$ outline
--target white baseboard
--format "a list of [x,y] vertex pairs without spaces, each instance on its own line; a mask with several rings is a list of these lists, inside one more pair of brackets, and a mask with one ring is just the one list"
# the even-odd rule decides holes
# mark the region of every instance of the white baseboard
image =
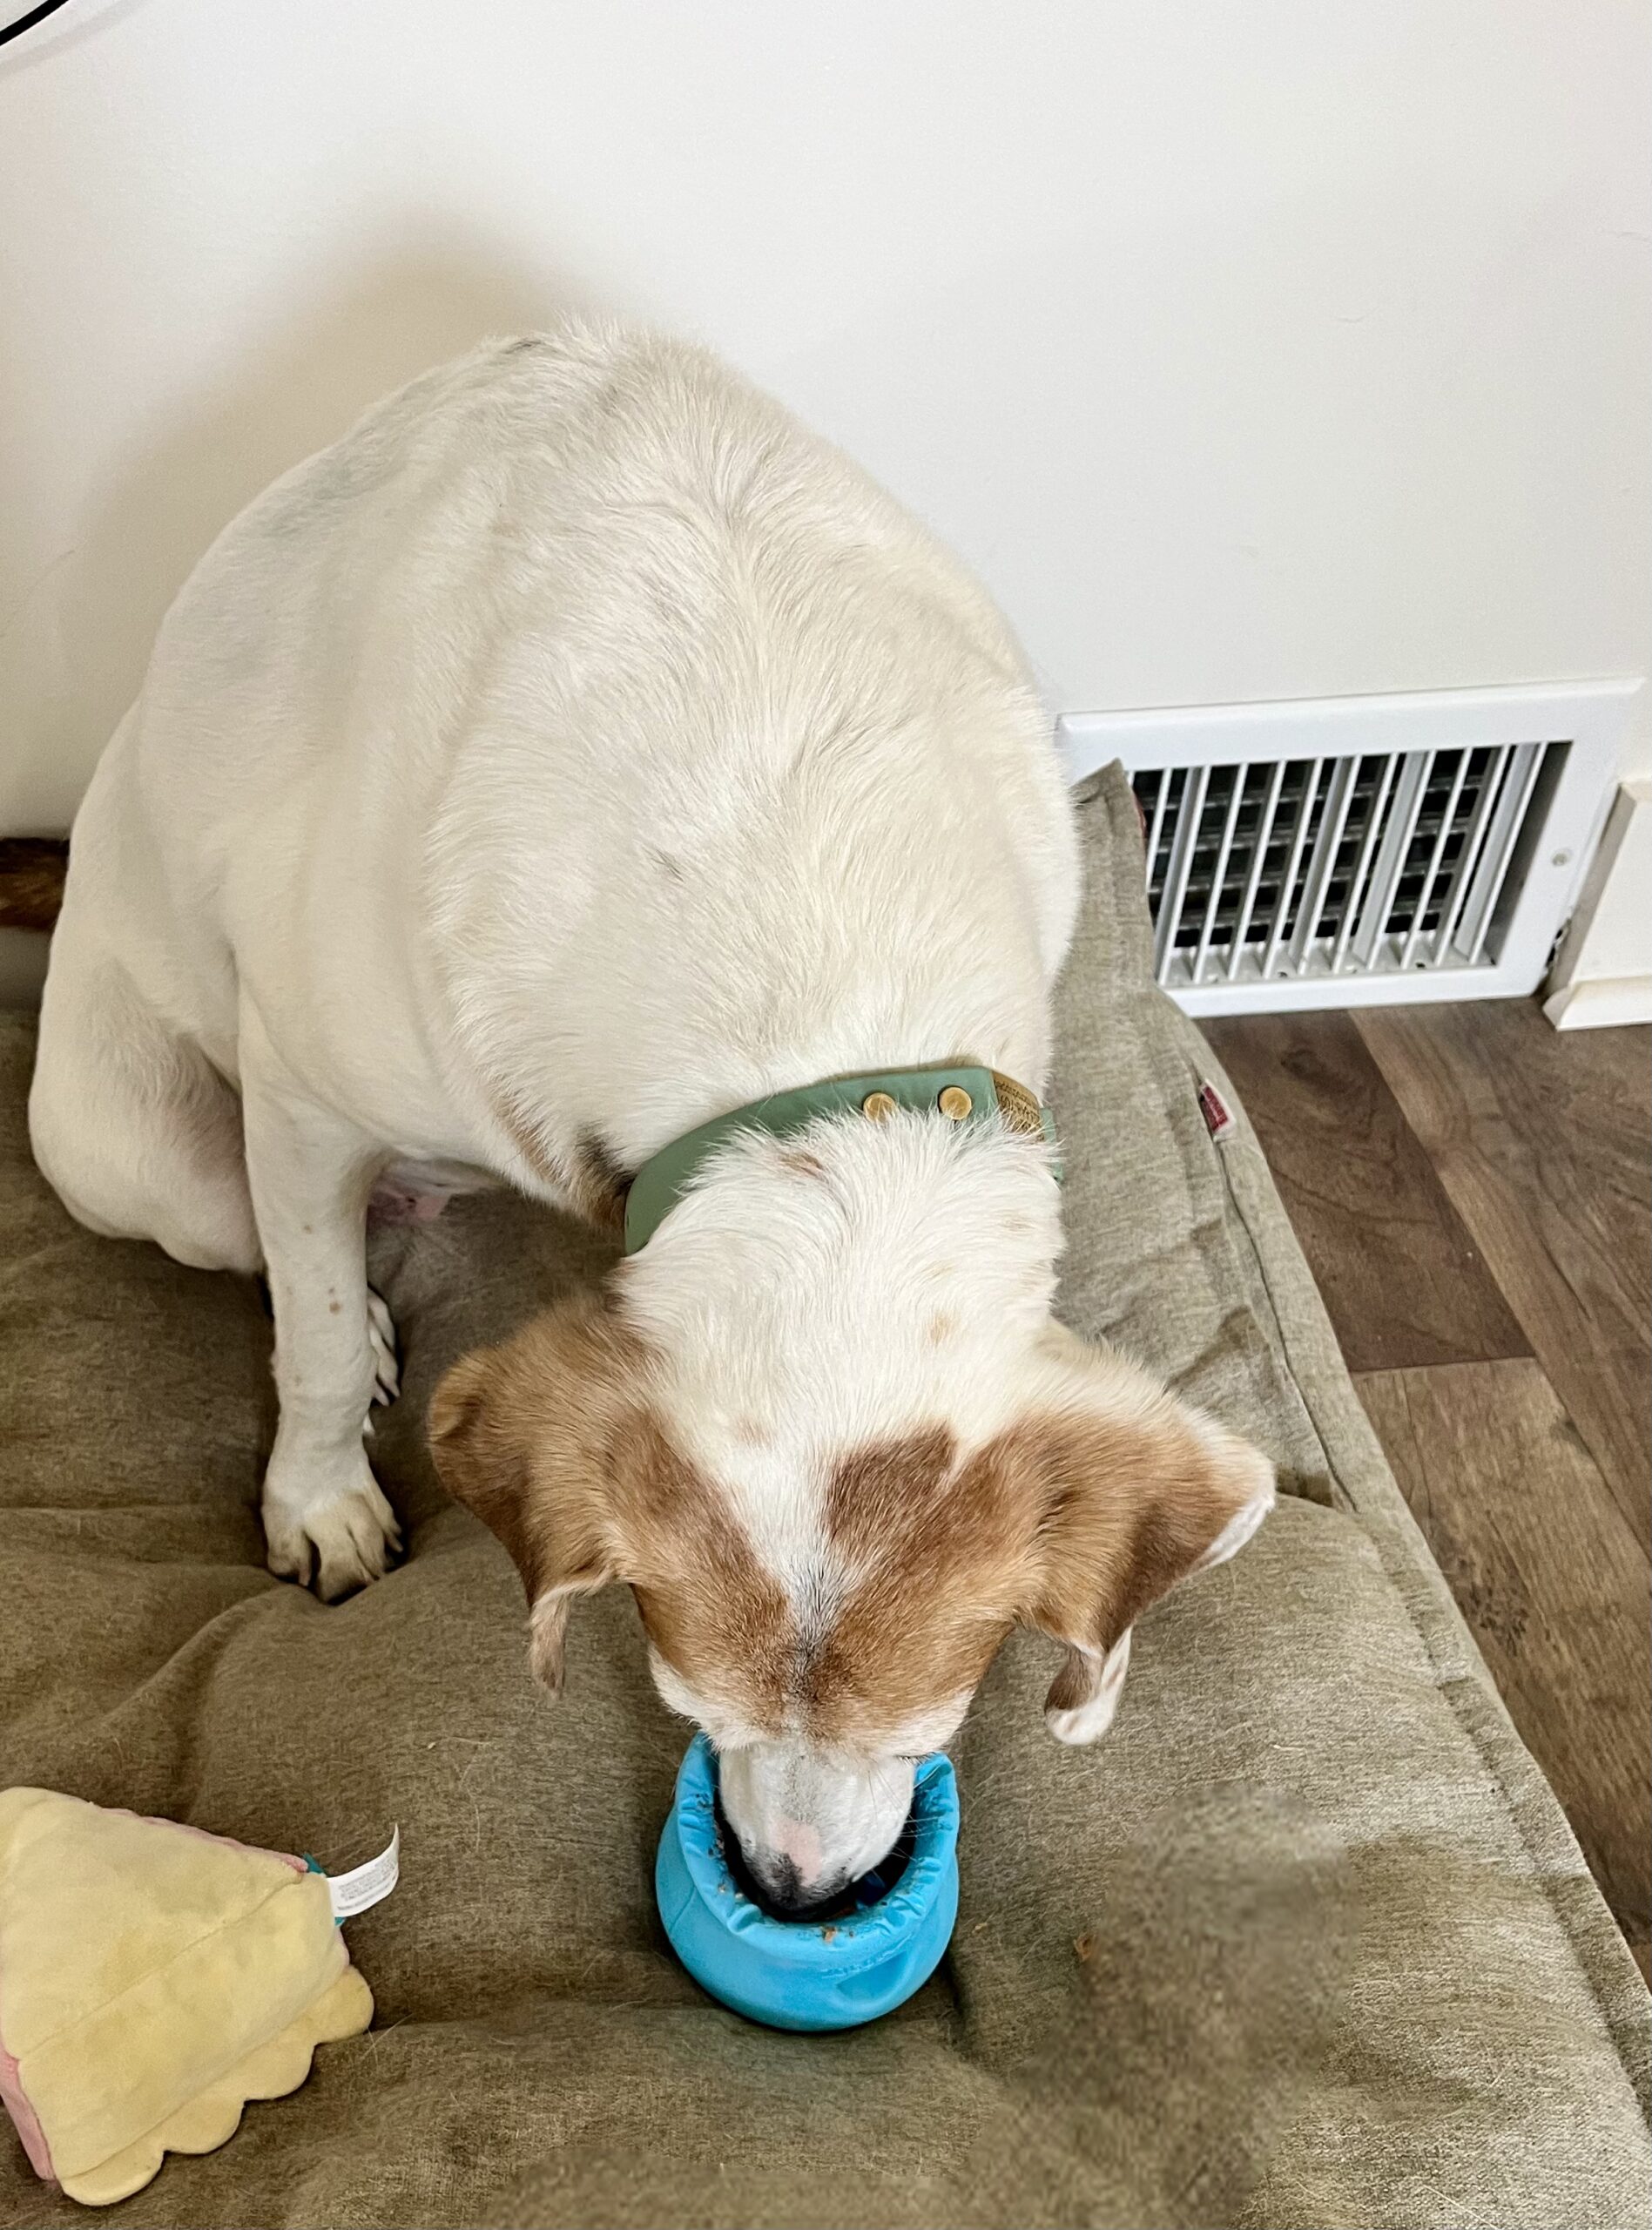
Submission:
[[1545,1001],[1544,1012],[1557,1031],[1652,1023],[1652,974],[1637,976],[1574,980]]

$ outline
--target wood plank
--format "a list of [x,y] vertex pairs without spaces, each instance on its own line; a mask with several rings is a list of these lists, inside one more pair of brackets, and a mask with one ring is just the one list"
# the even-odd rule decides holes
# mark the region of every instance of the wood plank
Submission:
[[1652,1545],[1652,1031],[1643,1028],[1556,1033],[1532,1000],[1362,1011],[1357,1026],[1639,1540]]
[[1256,1015],[1208,1021],[1203,1027],[1251,1117],[1348,1362],[1353,1372],[1529,1355],[1532,1350],[1348,1014],[1324,1013]]
[[1513,1360],[1366,1375],[1355,1382],[1406,1496],[1479,1643],[1513,1719],[1556,1790],[1592,1870],[1644,1973],[1652,1976],[1652,1566],[1537,1362]]

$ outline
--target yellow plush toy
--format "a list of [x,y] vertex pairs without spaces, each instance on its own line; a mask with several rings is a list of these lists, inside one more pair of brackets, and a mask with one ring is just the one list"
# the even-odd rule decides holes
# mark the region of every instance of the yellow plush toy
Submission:
[[315,2045],[364,2031],[374,2015],[371,1991],[348,1959],[327,1879],[300,1859],[250,1848],[176,1823],[99,1808],[58,1793],[24,1787],[0,1793],[0,2091],[37,2173],[84,2204],[104,2205],[128,2197],[157,2174],[165,2151],[209,2152],[232,2137],[246,2101],[280,2097],[306,2080]]

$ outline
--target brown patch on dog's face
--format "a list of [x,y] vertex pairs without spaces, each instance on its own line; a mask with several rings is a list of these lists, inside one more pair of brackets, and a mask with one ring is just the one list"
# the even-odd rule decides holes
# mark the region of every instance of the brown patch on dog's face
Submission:
[[453,1367],[441,1381],[430,1404],[428,1428],[433,1456],[445,1485],[497,1535],[518,1567],[534,1613],[532,1657],[536,1674],[554,1692],[561,1686],[563,1637],[570,1597],[598,1588],[614,1575],[617,1547],[603,1483],[609,1450],[640,1400],[640,1345],[594,1301],[583,1301],[539,1318],[505,1346],[469,1355]]
[[1160,1416],[1148,1423],[1095,1415],[1078,1420],[1031,1422],[1011,1436],[1039,1477],[1045,1504],[1043,1576],[1032,1615],[1040,1627],[1105,1655],[1151,1604],[1204,1561],[1226,1529],[1258,1494],[1270,1491],[1271,1470],[1249,1445],[1211,1427],[1202,1430],[1167,1396]]
[[977,1684],[1028,1598],[1037,1511],[1026,1479],[1002,1460],[996,1443],[960,1465],[952,1434],[940,1428],[853,1451],[835,1466],[825,1497],[825,1530],[833,1560],[846,1574],[840,1605],[810,1655],[801,1700],[816,1739],[847,1747],[873,1747],[900,1724],[934,1711]]
[[689,1689],[759,1735],[793,1733],[824,1748],[870,1754],[892,1746],[900,1729],[974,1688],[1025,1603],[1035,1578],[1028,1558],[1038,1520],[1028,1481],[990,1449],[961,1467],[952,1435],[942,1427],[856,1450],[836,1464],[826,1488],[817,1582],[790,1596],[753,1557],[728,1501],[653,1423],[638,1435],[616,1470],[615,1508],[639,1608],[654,1648]]
[[1067,1655],[1047,1694],[1046,1713],[1053,1732],[1067,1741],[1090,1741],[1109,1724],[1128,1659],[1129,1632],[1140,1613],[1189,1574],[1234,1553],[1261,1521],[1274,1496],[1272,1467],[1254,1448],[1164,1395],[1143,1414],[1132,1407],[1110,1416],[1103,1406],[1082,1416],[1030,1421],[1015,1435],[1018,1457],[1036,1476],[1042,1497],[1040,1583],[1025,1614],[1028,1622],[1067,1645]]
[[1064,1740],[1092,1740],[1123,1677],[1124,1654],[1105,1664],[1142,1611],[1183,1576],[1237,1547],[1271,1498],[1271,1470],[1254,1450],[1109,1361],[1093,1408],[1027,1418],[966,1456],[943,1425],[860,1447],[839,1458],[823,1487],[817,1533],[796,1543],[798,1578],[789,1587],[758,1558],[729,1494],[676,1446],[659,1414],[642,1343],[597,1301],[585,1301],[538,1320],[502,1348],[468,1358],[446,1375],[431,1406],[431,1442],[444,1480],[500,1537],[521,1570],[531,1605],[535,1670],[556,1688],[569,1600],[615,1578],[630,1582],[657,1656],[707,1711],[738,1722],[747,1739],[786,1735],[853,1754],[906,1747],[900,1733],[970,1693],[1015,1623],[1034,1624],[1068,1645],[1046,1705]]
[[790,1606],[779,1582],[758,1562],[723,1493],[677,1450],[652,1415],[633,1421],[614,1454],[611,1510],[622,1549],[623,1576],[630,1582],[651,1641],[669,1666],[691,1687],[754,1728],[777,1733],[784,1722],[795,1629]]
[[757,1560],[725,1497],[670,1441],[649,1396],[646,1351],[616,1317],[590,1298],[540,1317],[502,1348],[473,1355],[452,1368],[438,1386],[428,1416],[432,1451],[445,1484],[494,1531],[519,1567],[532,1610],[532,1659],[537,1677],[555,1692],[560,1686],[568,1601],[616,1578],[631,1584],[653,1643],[684,1679],[757,1726],[778,1725],[787,1688],[786,1661],[792,1628],[785,1592]]
[[532,1606],[535,1671],[549,1687],[559,1687],[568,1600],[614,1578],[630,1583],[652,1646],[691,1691],[752,1733],[775,1735],[791,1727],[825,1745],[873,1748],[889,1730],[975,1683],[1013,1618],[1021,1589],[1013,1552],[1015,1525],[997,1467],[981,1458],[959,1471],[950,1436],[940,1429],[855,1453],[838,1465],[828,1487],[824,1585],[799,1604],[757,1558],[727,1495],[673,1443],[648,1395],[644,1357],[637,1341],[595,1303],[582,1303],[538,1320],[502,1348],[467,1358],[443,1378],[431,1407],[430,1439],[444,1483],[496,1533],[518,1566]]
[[1098,1697],[1106,1659],[1151,1602],[1222,1550],[1223,1538],[1253,1509],[1258,1517],[1271,1491],[1269,1466],[1244,1443],[1197,1420],[1166,1395],[1149,1415],[1094,1413],[1027,1418],[960,1464],[950,1436],[940,1429],[858,1451],[838,1464],[826,1496],[826,1532],[849,1575],[839,1608],[808,1659],[798,1696],[815,1739],[846,1747],[875,1747],[881,1734],[974,1688],[1014,1623],[1034,1624],[1068,1644],[1068,1655],[1046,1698],[1050,1713],[1073,1713]]
[[[1018,1594],[1010,1553],[1014,1524],[989,1464],[955,1469],[951,1436],[941,1429],[856,1453],[838,1466],[828,1488],[825,1585],[794,1600],[755,1557],[725,1495],[676,1448],[654,1418],[631,1429],[613,1467],[612,1509],[623,1562],[651,1643],[667,1666],[691,1690],[752,1732],[774,1737],[790,1729],[826,1747],[874,1750],[903,1723],[974,1686],[1013,1620]],[[853,1576],[839,1591],[831,1578],[846,1567]]]

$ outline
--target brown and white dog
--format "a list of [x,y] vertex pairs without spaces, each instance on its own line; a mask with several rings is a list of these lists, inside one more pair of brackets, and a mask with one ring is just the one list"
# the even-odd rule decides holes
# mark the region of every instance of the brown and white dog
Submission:
[[[849,463],[701,352],[633,332],[579,328],[489,348],[415,382],[271,490],[219,537],[167,616],[141,694],[103,757],[78,819],[45,996],[30,1119],[37,1159],[72,1212],[97,1230],[153,1238],[183,1261],[268,1275],[281,1418],[263,1494],[271,1565],[335,1596],[382,1572],[396,1528],[363,1451],[363,1413],[395,1384],[388,1318],[364,1278],[363,1217],[374,1186],[496,1182],[605,1218],[648,1158],[711,1118],[816,1079],[968,1059],[1042,1092],[1050,1058],[1050,993],[1078,901],[1075,835],[1047,727],[1006,625],[958,564]],[[634,1588],[661,1694],[717,1741],[724,1805],[756,1874],[783,1902],[822,1900],[885,1855],[909,1807],[913,1759],[948,1739],[1005,1634],[1028,1623],[1066,1645],[1048,1715],[1062,1740],[1094,1740],[1115,1710],[1136,1616],[1169,1585],[1239,1547],[1272,1500],[1265,1459],[1116,1355],[1084,1347],[1050,1318],[1060,1215],[1048,1149],[1009,1125],[899,1112],[884,1122],[834,1115],[784,1139],[756,1131],[725,1144],[605,1289],[455,1367],[434,1399],[430,1433],[444,1479],[504,1540],[527,1585],[534,1668],[555,1688],[571,1600],[614,1579]]]

